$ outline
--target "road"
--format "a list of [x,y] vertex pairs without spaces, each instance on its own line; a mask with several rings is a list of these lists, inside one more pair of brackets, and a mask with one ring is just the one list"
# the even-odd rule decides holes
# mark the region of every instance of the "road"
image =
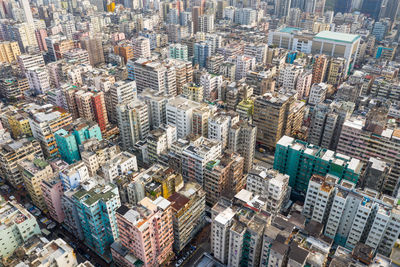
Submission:
[[187,251],[190,251],[191,246],[196,246],[196,250],[191,253],[180,266],[189,267],[193,267],[198,258],[202,256],[204,252],[210,252],[211,248],[209,237],[210,237],[211,229],[211,224],[207,223],[203,228],[193,239],[176,257],[177,258],[168,265],[170,267],[177,266],[175,265],[179,259],[183,257]]

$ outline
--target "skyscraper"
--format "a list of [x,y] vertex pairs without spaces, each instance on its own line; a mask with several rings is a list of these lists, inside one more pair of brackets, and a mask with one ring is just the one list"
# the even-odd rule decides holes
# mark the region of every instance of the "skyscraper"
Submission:
[[381,8],[383,0],[364,0],[361,9],[361,13],[363,13],[369,15],[376,20],[378,19],[381,11]]
[[82,48],[88,51],[89,55],[89,60],[91,65],[94,66],[98,64],[106,62],[105,61],[104,56],[102,43],[102,39],[97,37],[93,38],[91,38],[87,37],[80,40]]
[[34,25],[34,22],[30,6],[29,1],[30,0],[21,0],[21,4],[24,12],[26,22],[31,25]]

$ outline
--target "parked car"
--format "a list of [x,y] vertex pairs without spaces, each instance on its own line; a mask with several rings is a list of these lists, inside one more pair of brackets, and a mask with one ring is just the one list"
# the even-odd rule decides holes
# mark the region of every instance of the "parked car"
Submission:
[[55,222],[51,222],[47,227],[47,230],[51,230],[55,228],[57,225]]
[[16,199],[15,196],[11,195],[12,196],[9,196],[10,201],[11,200],[15,200]]
[[46,224],[46,223],[48,220],[48,218],[44,217],[43,217],[39,219],[40,222],[44,224]]

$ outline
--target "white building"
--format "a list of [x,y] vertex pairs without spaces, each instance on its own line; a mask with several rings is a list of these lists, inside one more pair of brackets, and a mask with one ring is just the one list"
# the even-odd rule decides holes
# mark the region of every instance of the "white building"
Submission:
[[133,46],[134,58],[136,59],[143,58],[145,59],[150,58],[151,54],[150,45],[150,40],[147,38],[143,37],[139,37],[133,40]]
[[196,182],[203,186],[204,178],[204,169],[206,165],[209,161],[217,159],[221,154],[221,142],[213,140],[202,137],[200,137],[194,141],[182,151],[182,175],[184,179],[189,181]]
[[311,87],[309,96],[308,100],[308,104],[313,105],[317,105],[321,103],[325,100],[328,89],[328,85],[324,83],[320,83],[318,84],[313,84]]
[[177,138],[183,138],[192,133],[192,122],[193,110],[201,106],[201,104],[184,98],[179,96],[169,99],[169,101],[166,106],[166,123],[175,127],[177,132]]
[[106,180],[107,181],[112,183],[115,179],[121,175],[126,174],[130,171],[138,171],[136,156],[128,152],[124,151],[115,156],[105,163],[102,167],[102,171]]
[[27,69],[34,67],[38,67],[42,68],[45,67],[44,59],[43,58],[42,54],[23,54],[18,56],[18,63],[20,68],[23,73],[26,72]]
[[176,72],[175,67],[166,65],[161,62],[148,60],[143,58],[140,58],[134,62],[133,68],[134,70],[134,75],[136,80],[138,91],[141,92],[147,88],[151,88],[153,90],[157,92],[162,92],[166,94],[166,95],[175,96],[177,91],[176,84]]
[[148,88],[143,91],[139,94],[139,99],[145,102],[146,102],[148,108],[150,129],[155,129],[159,127],[163,124],[166,123],[166,106],[169,100],[168,96],[164,95],[164,92],[156,92],[152,90]]
[[208,137],[209,139],[213,139],[218,141],[221,142],[222,148],[224,149],[227,147],[228,143],[228,137],[229,129],[231,125],[231,117],[223,114],[215,114],[215,115],[208,118]]
[[230,228],[234,220],[235,212],[231,208],[227,208],[222,212],[215,217],[212,221],[211,232],[211,250],[215,258],[221,262],[225,264],[228,262],[229,246]]
[[201,75],[200,80],[200,84],[203,88],[203,98],[205,99],[209,99],[211,94],[211,92],[217,92],[218,94],[218,98],[221,99],[221,88],[223,80],[221,75],[214,75],[207,72],[206,72]]
[[287,64],[282,68],[281,69],[280,68],[278,81],[280,86],[287,90],[294,90],[296,89],[296,85],[299,77],[303,71],[303,70],[302,66],[300,66],[292,64]]
[[369,189],[362,190],[354,189],[354,184],[345,180],[338,184],[338,178],[330,176],[324,177],[314,176],[313,181],[309,184],[303,213],[310,218],[317,220],[325,225],[325,229],[324,234],[330,238],[334,239],[336,243],[350,249],[354,248],[358,242],[362,242],[371,247],[377,252],[387,256],[390,252],[400,233],[400,210],[394,198],[384,195],[381,198],[376,191]]
[[120,80],[112,84],[110,88],[108,93],[111,99],[111,101],[110,101],[112,105],[111,110],[107,110],[109,113],[109,118],[111,122],[117,123],[117,117],[116,108],[119,104],[128,103],[129,103],[137,99],[137,91],[136,82],[134,81],[124,81]]
[[148,107],[146,103],[138,100],[134,101],[128,102],[118,105],[117,105],[116,109],[118,126],[120,132],[120,136],[122,141],[122,147],[125,149],[132,149],[137,142],[146,138],[148,134],[150,129],[149,124]]
[[289,176],[282,174],[277,171],[272,169],[268,169],[258,165],[248,172],[247,180],[246,189],[256,195],[259,195],[267,199],[266,201],[267,211],[276,214],[282,209],[286,202],[289,198],[290,190],[288,185],[289,181]]
[[26,73],[30,89],[31,90],[38,94],[42,94],[47,92],[50,88],[50,79],[46,68],[35,67],[31,67],[33,68],[28,69]]

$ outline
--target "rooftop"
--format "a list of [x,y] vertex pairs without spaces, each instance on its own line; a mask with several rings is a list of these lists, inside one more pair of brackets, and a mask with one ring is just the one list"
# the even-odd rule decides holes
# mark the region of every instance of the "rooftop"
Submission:
[[360,37],[359,35],[343,33],[339,32],[323,31],[315,35],[314,39],[328,40],[332,41],[349,43],[353,43],[357,40],[361,38]]

